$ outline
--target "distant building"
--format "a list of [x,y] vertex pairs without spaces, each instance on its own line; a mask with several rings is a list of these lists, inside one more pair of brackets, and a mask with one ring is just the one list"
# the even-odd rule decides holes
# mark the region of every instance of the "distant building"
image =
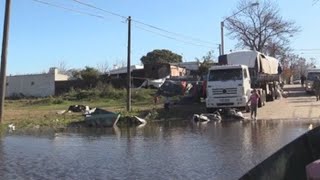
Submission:
[[23,75],[7,76],[6,89],[6,97],[18,96],[35,97],[44,97],[48,96],[55,95],[55,82],[58,81],[64,81],[69,79],[69,76],[62,74],[59,73],[57,68],[50,68],[49,73],[37,74]]
[[200,64],[200,62],[198,61],[194,61],[190,62],[186,62],[174,63],[171,64],[179,67],[185,68],[187,72],[187,75],[197,75],[199,70]]
[[[111,84],[116,87],[126,87],[127,77],[127,67],[120,67],[122,68],[118,68],[111,70],[110,69],[109,75]],[[130,69],[131,70],[132,86],[134,87],[138,87],[142,84],[145,79],[145,73],[144,66],[142,65],[132,65]]]
[[[110,70],[109,74],[111,77],[115,77],[120,78],[120,77],[125,78],[127,75],[127,67],[120,67],[122,68],[118,68]],[[132,65],[130,68],[130,70],[133,76],[133,74],[139,74],[140,77],[144,77],[144,66],[142,65]]]
[[164,63],[158,63],[154,64],[146,64],[144,65],[145,73],[145,77],[151,79],[160,79],[164,78],[171,77],[185,76],[187,73],[186,69],[175,65]]

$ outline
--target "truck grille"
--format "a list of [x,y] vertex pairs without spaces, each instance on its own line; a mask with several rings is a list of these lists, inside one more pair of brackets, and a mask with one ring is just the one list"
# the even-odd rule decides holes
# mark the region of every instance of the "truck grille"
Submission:
[[228,94],[237,94],[237,88],[224,88],[226,89],[220,88],[215,88],[217,89],[212,89],[212,91],[213,95]]

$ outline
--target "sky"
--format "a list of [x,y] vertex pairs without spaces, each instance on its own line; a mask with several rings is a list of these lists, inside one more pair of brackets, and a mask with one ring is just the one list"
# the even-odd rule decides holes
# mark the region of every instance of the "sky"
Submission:
[[[126,64],[127,54],[127,41],[128,27],[124,18],[84,6],[72,0],[40,0],[60,6],[55,7],[40,3],[35,0],[12,0],[8,52],[7,75],[28,74],[46,72],[51,67],[57,67],[61,64],[65,64],[66,68],[82,69],[86,66],[97,67],[107,65],[112,69],[114,65]],[[142,56],[155,49],[168,49],[183,56],[183,61],[192,61],[205,55],[208,51],[213,50],[216,58],[219,54],[218,47],[220,40],[220,22],[225,18],[231,15],[237,4],[238,0],[203,0],[199,1],[191,0],[163,0],[159,1],[143,0],[78,0],[90,4],[106,11],[112,12],[124,17],[132,16],[131,64],[141,64],[140,60]],[[301,49],[320,49],[320,25],[318,19],[320,15],[320,2],[314,5],[312,0],[279,0],[274,2],[280,7],[280,14],[284,19],[296,21],[296,25],[301,26],[301,32],[291,38],[291,46],[296,53],[304,57],[320,59],[320,50],[308,51]],[[236,41],[225,35],[225,52],[235,49]],[[0,37],[2,41],[2,34],[5,0],[1,0],[0,5],[0,22],[1,32]],[[168,33],[151,28],[152,25],[173,33]],[[136,21],[151,25],[146,26]]]

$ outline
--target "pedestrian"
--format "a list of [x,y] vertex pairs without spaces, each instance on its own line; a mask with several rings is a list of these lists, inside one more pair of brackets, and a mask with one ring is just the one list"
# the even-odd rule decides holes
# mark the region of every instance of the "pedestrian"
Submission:
[[319,76],[316,76],[316,77],[313,83],[313,88],[316,98],[317,102],[319,100],[320,96],[320,81]]
[[301,86],[304,87],[304,83],[306,79],[306,77],[302,74],[300,79],[301,81]]
[[[259,94],[258,94],[256,89],[253,89],[251,93],[251,97],[250,95],[248,102],[247,101],[247,106],[250,102],[251,119],[255,119],[256,121],[257,113],[258,104],[260,96]],[[254,114],[254,118],[253,116]]]

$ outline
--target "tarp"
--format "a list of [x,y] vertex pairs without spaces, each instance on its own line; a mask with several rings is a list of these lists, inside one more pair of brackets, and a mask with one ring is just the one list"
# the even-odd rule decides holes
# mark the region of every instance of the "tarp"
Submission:
[[183,95],[186,87],[186,82],[184,81],[178,81],[166,80],[158,90],[157,94],[164,96],[170,97],[179,95]]
[[227,64],[238,65],[245,65],[249,67],[250,68],[257,68],[260,73],[271,74],[278,74],[279,61],[275,58],[268,56],[256,51],[246,50],[242,51],[233,52],[227,55]]
[[153,79],[155,80],[150,79],[146,79],[142,84],[140,87],[140,88],[143,87],[149,87],[151,86],[155,88],[160,88],[164,82],[165,82],[166,78],[161,78],[163,79]]
[[278,68],[279,64],[278,60],[272,57],[268,56],[263,56],[265,55],[260,54],[260,61],[261,69],[262,73],[271,74],[278,74]]
[[[232,65],[246,65],[250,68],[254,68],[256,64],[256,60],[258,56],[259,52],[255,51],[243,50],[245,51],[241,51],[233,52],[229,54],[227,54],[227,64]],[[258,65],[259,67],[259,64]]]

